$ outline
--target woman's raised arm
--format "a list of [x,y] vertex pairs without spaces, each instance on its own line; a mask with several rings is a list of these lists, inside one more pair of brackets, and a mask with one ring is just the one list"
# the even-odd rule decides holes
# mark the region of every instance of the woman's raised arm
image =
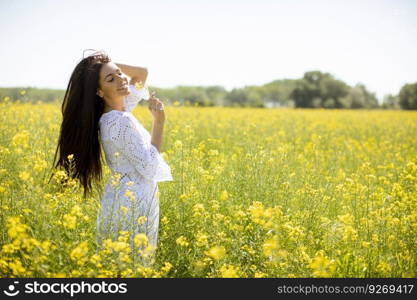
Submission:
[[127,65],[115,62],[116,65],[120,68],[122,72],[129,76],[131,80],[129,84],[133,84],[133,85],[138,82],[141,82],[143,86],[144,85],[146,81],[148,75],[148,71],[147,68],[135,66]]

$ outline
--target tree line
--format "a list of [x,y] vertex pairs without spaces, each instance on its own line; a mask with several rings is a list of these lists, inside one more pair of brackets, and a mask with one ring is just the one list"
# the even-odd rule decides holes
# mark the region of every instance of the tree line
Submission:
[[[235,88],[230,91],[221,86],[177,86],[173,88],[161,88],[150,86],[149,88],[155,91],[159,98],[167,104],[198,106],[220,106],[243,107],[280,107],[344,109],[417,109],[417,83],[405,84],[397,95],[384,95],[383,104],[379,104],[376,95],[368,90],[365,85],[359,83],[354,86],[350,86],[344,82],[335,78],[332,74],[319,71],[309,71],[304,74],[303,78],[297,79],[287,79],[277,80],[258,86],[254,85],[241,88]],[[65,90],[29,88],[0,88],[0,101],[23,102],[61,102],[64,96]]]

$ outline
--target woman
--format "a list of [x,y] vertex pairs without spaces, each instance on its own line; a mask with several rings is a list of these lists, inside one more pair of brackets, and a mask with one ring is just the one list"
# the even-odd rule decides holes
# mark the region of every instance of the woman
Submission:
[[[79,180],[84,188],[84,199],[92,190],[92,180],[100,182],[102,175],[101,154],[100,143],[103,148],[107,163],[112,173],[102,195],[97,220],[97,241],[100,246],[105,238],[117,239],[121,231],[129,231],[129,242],[135,259],[146,257],[152,258],[156,248],[159,223],[159,195],[157,181],[172,181],[171,170],[160,154],[165,116],[163,103],[152,94],[148,107],[153,117],[152,135],[147,131],[130,112],[141,99],[141,93],[133,86],[139,82],[146,82],[147,69],[113,63],[106,53],[99,51],[81,60],[76,67],[71,76],[62,106],[63,117],[58,145],[55,155],[54,163],[59,150],[60,157],[54,168],[63,167],[70,173],[70,162],[67,155],[73,154],[73,169],[70,176]],[[124,73],[131,77],[130,81]]]

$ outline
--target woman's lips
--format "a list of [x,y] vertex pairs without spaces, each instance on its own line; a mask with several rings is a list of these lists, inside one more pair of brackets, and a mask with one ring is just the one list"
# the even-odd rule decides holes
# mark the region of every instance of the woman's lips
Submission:
[[124,85],[120,88],[117,90],[123,90],[128,88],[128,86],[126,84]]

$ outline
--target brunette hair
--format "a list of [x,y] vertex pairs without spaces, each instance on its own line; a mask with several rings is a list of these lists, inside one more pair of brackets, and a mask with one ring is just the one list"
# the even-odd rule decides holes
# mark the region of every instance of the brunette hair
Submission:
[[[53,164],[55,168],[64,168],[70,178],[76,178],[81,184],[84,189],[84,200],[88,194],[92,194],[92,181],[100,183],[102,176],[102,151],[100,147],[99,136],[99,127],[98,122],[104,110],[104,104],[103,99],[96,94],[99,86],[99,76],[102,65],[111,61],[105,51],[96,51],[91,55],[82,58],[78,63],[73,71],[69,81],[61,107],[62,115],[62,121],[58,143],[55,153]],[[73,162],[70,170],[70,162],[67,156],[72,154],[73,156]],[[57,154],[59,153],[59,158],[56,163]]]

